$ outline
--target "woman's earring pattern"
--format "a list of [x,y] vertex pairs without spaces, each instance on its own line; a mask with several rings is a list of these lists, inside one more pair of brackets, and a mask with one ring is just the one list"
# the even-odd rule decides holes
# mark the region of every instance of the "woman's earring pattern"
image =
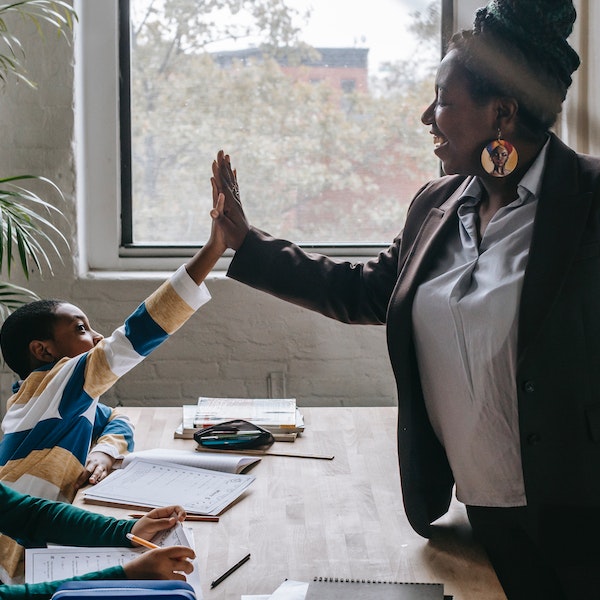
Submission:
[[499,128],[497,138],[485,146],[481,155],[481,163],[484,170],[490,175],[496,177],[504,177],[513,172],[518,163],[518,154],[514,146],[502,138],[501,132]]

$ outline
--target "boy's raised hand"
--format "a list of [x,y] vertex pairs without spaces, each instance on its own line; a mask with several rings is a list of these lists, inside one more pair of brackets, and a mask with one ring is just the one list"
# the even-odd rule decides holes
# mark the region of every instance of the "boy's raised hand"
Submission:
[[228,247],[237,250],[243,242],[250,228],[241,203],[236,171],[231,166],[230,157],[220,150],[217,155],[217,159],[213,161],[211,182],[213,193],[213,208],[210,213],[213,220],[213,227],[217,228],[220,237]]

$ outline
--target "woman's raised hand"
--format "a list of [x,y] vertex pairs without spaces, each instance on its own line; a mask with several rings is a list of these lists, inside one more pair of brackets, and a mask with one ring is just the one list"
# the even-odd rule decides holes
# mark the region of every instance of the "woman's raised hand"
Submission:
[[210,213],[213,220],[213,226],[218,228],[220,236],[228,247],[237,250],[242,244],[250,228],[241,203],[236,171],[231,166],[230,157],[220,150],[217,155],[217,159],[213,161],[212,168],[213,175],[211,179],[213,202],[213,208]]

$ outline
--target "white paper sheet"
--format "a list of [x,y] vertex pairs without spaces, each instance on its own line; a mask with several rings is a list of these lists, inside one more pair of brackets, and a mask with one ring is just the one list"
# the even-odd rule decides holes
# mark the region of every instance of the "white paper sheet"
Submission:
[[[141,548],[84,547],[64,546],[50,546],[46,548],[31,548],[25,550],[25,583],[38,583],[66,579],[114,566],[121,566],[149,550]],[[173,528],[157,535],[151,540],[156,544],[162,547],[174,545],[181,545],[190,547],[194,549],[192,530],[188,528],[184,529],[180,523]],[[193,561],[194,569],[192,573],[186,576],[188,582],[194,589],[198,600],[202,600],[201,581],[197,561]]]
[[285,580],[272,594],[264,595],[242,595],[240,600],[304,600],[308,589],[308,582],[302,582],[290,580]]
[[159,448],[133,452],[125,456],[121,463],[120,468],[125,468],[136,459],[139,458],[179,464],[211,470],[233,473],[240,473],[255,463],[260,462],[261,458],[230,454],[222,454],[205,452],[200,453],[195,450],[178,450]]
[[176,504],[181,505],[189,514],[217,515],[241,495],[248,486],[254,481],[255,477],[247,474],[231,474],[158,461],[137,458],[127,468],[113,472],[109,477],[84,492],[84,501],[153,508]]

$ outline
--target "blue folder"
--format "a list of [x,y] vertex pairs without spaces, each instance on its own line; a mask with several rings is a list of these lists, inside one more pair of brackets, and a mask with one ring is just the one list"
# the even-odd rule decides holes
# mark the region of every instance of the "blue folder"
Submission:
[[63,583],[52,596],[52,600],[134,600],[138,599],[161,600],[197,600],[193,587],[188,582],[165,580],[86,580],[84,581],[71,581]]

